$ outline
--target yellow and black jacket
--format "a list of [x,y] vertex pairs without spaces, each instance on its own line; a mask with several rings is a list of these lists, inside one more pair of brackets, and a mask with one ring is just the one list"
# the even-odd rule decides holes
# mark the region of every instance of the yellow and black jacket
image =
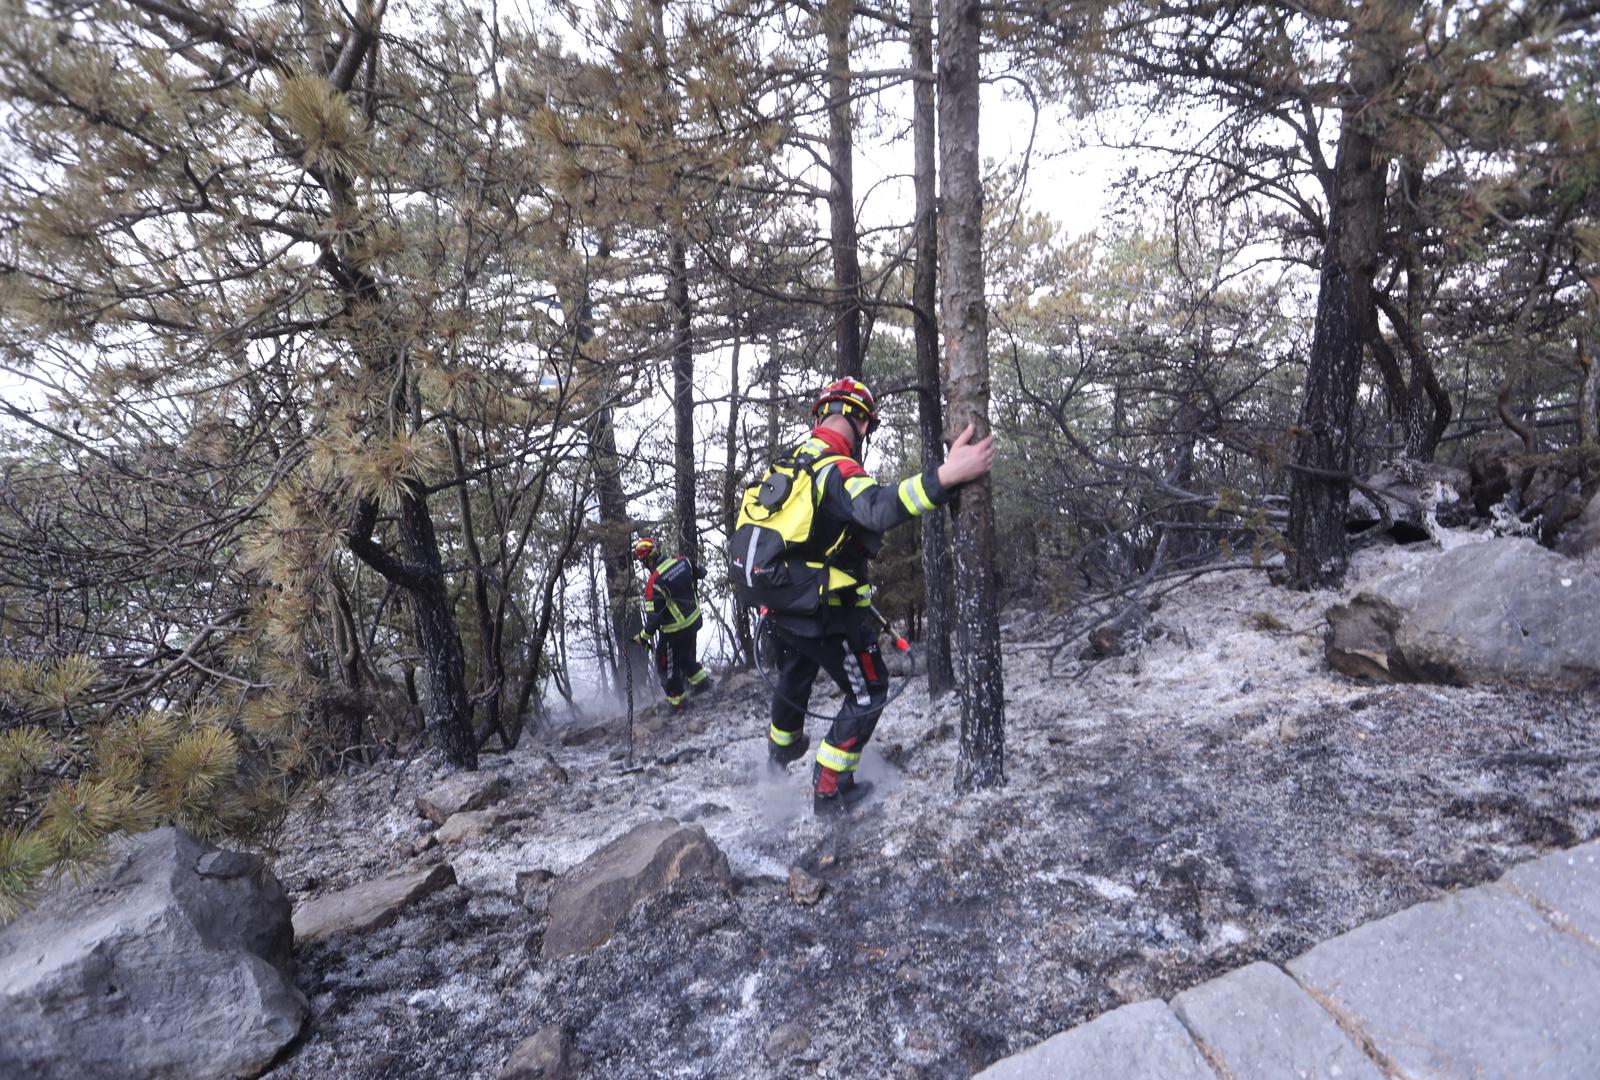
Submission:
[[[803,540],[789,534],[782,545],[774,539],[776,530],[762,527],[759,488],[748,491],[730,556],[735,578],[748,603],[768,608],[786,625],[816,615],[821,605],[851,607],[869,605],[868,564],[881,548],[885,531],[913,519],[948,500],[950,494],[939,484],[936,468],[925,470],[892,486],[880,485],[852,456],[845,438],[820,426],[784,460],[810,478],[801,512],[810,507]],[[793,500],[778,513],[793,516]],[[783,526],[791,534],[800,530]]]
[[662,559],[655,567],[646,583],[644,595],[644,632],[671,634],[698,629],[703,622],[696,594],[695,582],[705,576],[704,571],[698,569],[683,556],[671,556]]

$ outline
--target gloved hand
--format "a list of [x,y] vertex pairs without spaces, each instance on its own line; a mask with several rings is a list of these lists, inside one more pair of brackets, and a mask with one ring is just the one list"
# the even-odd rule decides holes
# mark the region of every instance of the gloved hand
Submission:
[[649,645],[651,636],[650,631],[643,629],[635,635],[632,640],[643,646]]

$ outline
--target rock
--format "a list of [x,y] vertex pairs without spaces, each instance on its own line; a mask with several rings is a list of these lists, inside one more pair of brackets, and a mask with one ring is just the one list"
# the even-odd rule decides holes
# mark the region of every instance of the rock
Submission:
[[606,942],[638,902],[663,893],[679,880],[708,879],[724,886],[732,882],[726,857],[699,825],[681,825],[670,817],[640,825],[611,841],[564,876],[550,899],[550,920],[543,937],[541,956],[544,961],[591,950]]
[[1341,1030],[1333,1017],[1281,970],[1269,963],[1257,962],[1177,995],[1170,1006],[1195,1038],[1209,1048],[1212,1058],[1236,1077],[1343,1077],[1349,1080],[1383,1080],[1383,1074]]
[[1296,717],[1286,716],[1279,720],[1278,731],[1278,739],[1285,744],[1290,743],[1299,738],[1302,733],[1301,723]]
[[1329,665],[1336,670],[1353,677],[1383,681],[1395,678],[1390,669],[1390,655],[1394,647],[1395,634],[1404,618],[1404,613],[1382,597],[1369,592],[1361,592],[1346,604],[1337,604],[1327,610],[1329,629],[1326,638],[1325,654]]
[[1326,651],[1330,664],[1350,674],[1393,681],[1425,681],[1464,685],[1501,681],[1544,688],[1581,688],[1600,684],[1600,621],[1592,616],[1600,607],[1600,567],[1571,561],[1524,538],[1500,538],[1465,544],[1432,558],[1425,567],[1387,577],[1343,605],[1330,609]]
[[686,822],[692,822],[707,818],[721,816],[730,812],[730,808],[722,804],[708,801],[698,804],[683,814],[681,819]]
[[588,727],[569,727],[562,731],[559,740],[563,747],[579,747],[589,745],[606,740],[609,735],[609,730],[606,725],[602,724]]
[[1058,1034],[1032,1048],[1002,1060],[975,1075],[974,1080],[1056,1080],[1067,1077],[1145,1077],[1166,1080],[1215,1080],[1216,1076],[1184,1028],[1165,1003],[1155,1000],[1127,1005],[1104,1014],[1094,1020]]
[[792,1055],[802,1054],[811,1047],[811,1038],[806,1026],[797,1021],[790,1021],[777,1027],[769,1034],[764,1047],[764,1053],[768,1060],[774,1064],[779,1064]]
[[1445,526],[1465,525],[1470,517],[1471,478],[1466,471],[1446,465],[1401,460],[1376,473],[1364,482],[1372,494],[1355,487],[1351,490],[1346,519],[1348,531],[1362,531],[1381,525],[1386,511],[1390,522],[1389,534],[1403,543],[1427,539],[1430,534],[1430,518]]
[[571,1032],[559,1025],[550,1025],[517,1044],[498,1076],[498,1080],[575,1080],[587,1065],[576,1050]]
[[1581,513],[1563,528],[1555,543],[1555,550],[1570,557],[1583,558],[1600,548],[1600,493],[1588,499]]
[[1472,458],[1472,499],[1480,514],[1490,514],[1498,504],[1513,517],[1536,527],[1540,542],[1548,546],[1559,545],[1562,533],[1585,512],[1587,506],[1600,489],[1600,448],[1589,446],[1572,447],[1550,453],[1523,454],[1518,446],[1488,446],[1475,449]]
[[549,886],[556,876],[553,872],[545,868],[537,868],[533,870],[517,872],[515,879],[515,891],[524,909],[541,915],[547,909]]
[[810,874],[800,867],[796,866],[789,869],[788,886],[789,895],[800,905],[811,906],[819,902],[828,887],[826,881]]
[[553,784],[566,785],[570,783],[570,777],[568,773],[561,765],[557,763],[552,755],[546,753],[539,771],[542,778]]
[[1521,440],[1506,433],[1481,442],[1474,446],[1469,456],[1469,480],[1471,499],[1479,516],[1487,516],[1494,505],[1502,501],[1519,481],[1523,470]]
[[0,1076],[43,1080],[91,1077],[148,1078],[258,1076],[301,1031],[309,1007],[292,980],[290,904],[278,882],[252,857],[216,849],[180,829],[166,828],[140,835],[114,848],[109,864],[87,886],[47,896],[40,907],[0,930]]
[[416,800],[418,812],[438,825],[443,825],[448,818],[457,813],[479,810],[503,799],[509,791],[509,783],[503,775],[463,772],[449,777]]
[[419,871],[372,880],[304,902],[295,909],[293,919],[295,939],[301,945],[348,930],[366,930],[390,926],[405,908],[454,884],[456,880],[453,868],[446,862]]
[[451,815],[434,835],[440,844],[462,843],[481,838],[508,819],[508,815],[494,810],[462,811]]

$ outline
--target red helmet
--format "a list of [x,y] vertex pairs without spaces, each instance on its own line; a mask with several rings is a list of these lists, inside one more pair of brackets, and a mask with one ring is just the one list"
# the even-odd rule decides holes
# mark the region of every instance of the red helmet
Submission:
[[656,544],[653,539],[647,537],[638,539],[633,545],[632,552],[634,559],[641,561],[646,561],[653,555],[656,549]]
[[879,419],[871,391],[861,382],[851,377],[844,377],[832,383],[823,390],[812,407],[812,416],[819,421],[827,415],[837,413],[849,417],[858,412],[866,417],[867,423],[867,432],[871,433],[878,425]]

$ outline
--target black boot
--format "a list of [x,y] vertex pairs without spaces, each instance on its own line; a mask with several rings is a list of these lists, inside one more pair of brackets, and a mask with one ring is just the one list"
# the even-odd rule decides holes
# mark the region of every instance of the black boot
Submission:
[[775,775],[784,773],[789,764],[803,757],[809,749],[810,741],[808,735],[800,734],[795,741],[786,746],[780,746],[768,739],[769,752],[768,763],[769,772]]
[[709,675],[699,683],[691,683],[690,690],[693,695],[697,696],[711,692],[715,686],[715,682]]
[[815,787],[813,805],[814,814],[820,817],[841,814],[861,804],[872,792],[874,785],[871,781],[857,781],[853,773],[835,774],[837,778],[828,793],[824,791],[824,774],[818,766],[814,769]]

